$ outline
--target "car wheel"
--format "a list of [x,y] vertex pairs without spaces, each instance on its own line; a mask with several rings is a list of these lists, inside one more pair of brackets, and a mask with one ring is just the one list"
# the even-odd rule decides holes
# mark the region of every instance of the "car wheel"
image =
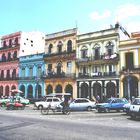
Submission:
[[136,117],[135,113],[131,113],[131,119],[134,119],[135,121]]
[[99,109],[97,109],[98,113],[101,113],[101,109],[97,108]]
[[110,112],[110,109],[109,108],[105,108],[105,112],[108,112],[106,113]]
[[87,107],[87,110],[90,111],[92,110],[92,107],[88,106],[90,107]]
[[40,105],[38,106],[38,110],[40,110],[44,108],[42,107],[44,106]]

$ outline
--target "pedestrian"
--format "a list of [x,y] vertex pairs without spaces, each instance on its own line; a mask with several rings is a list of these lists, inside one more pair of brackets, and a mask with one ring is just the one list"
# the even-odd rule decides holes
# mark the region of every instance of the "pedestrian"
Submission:
[[98,95],[97,94],[96,99],[97,103],[101,102],[100,101],[100,96]]

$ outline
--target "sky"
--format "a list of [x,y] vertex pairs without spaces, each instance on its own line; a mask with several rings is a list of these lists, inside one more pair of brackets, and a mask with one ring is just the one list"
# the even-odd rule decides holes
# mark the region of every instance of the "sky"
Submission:
[[114,26],[117,21],[128,31],[128,33],[140,31],[140,0],[0,0],[0,18],[1,16],[0,25],[0,37],[9,34],[20,31],[30,32],[31,31],[40,31],[48,34],[57,32],[73,28],[78,27],[79,32],[80,34],[84,33],[93,32],[109,28],[112,24]]

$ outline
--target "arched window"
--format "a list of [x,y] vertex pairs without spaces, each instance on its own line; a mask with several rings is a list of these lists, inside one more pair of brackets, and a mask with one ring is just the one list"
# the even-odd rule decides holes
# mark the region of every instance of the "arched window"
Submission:
[[8,55],[8,61],[11,61],[11,52],[9,52]]
[[22,85],[21,84],[20,89],[23,93],[20,93],[20,96],[24,97],[25,95],[25,87],[26,86]]
[[73,89],[72,85],[68,84],[67,86],[66,84],[65,91],[67,93],[71,93],[72,98],[73,96]]
[[57,85],[55,91],[57,93],[62,93],[62,86],[61,85]]
[[57,66],[57,75],[61,75],[62,68],[62,64],[60,63],[58,63]]
[[5,54],[2,54],[2,61],[5,62],[6,62],[6,58]]
[[62,47],[63,45],[61,41],[60,40],[57,46],[58,53],[61,53],[62,51]]
[[7,70],[7,73],[6,78],[9,79],[10,77],[10,70]]
[[100,59],[100,46],[97,44],[96,44],[93,49],[94,57],[95,61],[96,60]]
[[72,41],[70,39],[67,43],[67,52],[72,52]]
[[17,51],[15,51],[13,55],[13,58],[16,59],[17,59]]
[[18,37],[16,37],[15,40],[15,45],[18,45]]
[[9,47],[12,47],[12,39],[10,39],[9,42]]
[[2,70],[1,73],[1,77],[3,80],[4,76],[4,70]]
[[87,58],[88,56],[88,51],[87,46],[86,48],[85,46],[81,48],[81,58]]
[[14,69],[12,73],[12,78],[16,78],[16,69]]
[[7,46],[6,41],[3,41],[3,47],[6,48]]
[[51,85],[48,85],[46,91],[47,94],[49,94],[53,92],[53,89]]
[[106,49],[107,55],[111,56],[113,53],[113,49],[114,45],[110,40],[106,45],[106,47],[107,51]]
[[53,45],[51,44],[50,44],[48,49],[48,53],[51,54],[52,52]]

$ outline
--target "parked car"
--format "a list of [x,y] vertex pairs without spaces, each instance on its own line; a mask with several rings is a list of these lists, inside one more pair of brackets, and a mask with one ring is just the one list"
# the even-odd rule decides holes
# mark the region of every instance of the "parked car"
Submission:
[[140,98],[135,98],[133,102],[130,106],[130,115],[132,119],[136,119],[137,116],[140,116]]
[[25,105],[22,104],[18,102],[9,102],[7,103],[6,104],[6,109],[9,110],[23,109],[25,108]]
[[0,102],[1,106],[6,106],[6,103],[10,102],[17,101],[22,104],[26,105],[30,103],[29,100],[24,98],[20,96],[11,96],[8,98],[4,98],[0,99]]
[[52,107],[58,107],[56,106],[60,105],[61,102],[63,102],[59,99],[61,98],[55,97],[47,97],[45,101],[39,101],[34,103],[34,107],[40,110],[43,108],[47,108],[50,104]]
[[123,106],[129,102],[124,98],[109,98],[104,102],[106,103],[102,103],[96,104],[96,108],[98,112],[102,112],[102,111],[106,112],[110,112],[110,110],[117,110],[118,111],[123,110]]
[[71,110],[86,110],[90,111],[94,108],[96,107],[95,102],[88,100],[90,99],[82,98],[77,98],[75,99],[71,102],[69,106]]
[[131,103],[126,103],[128,104],[124,104],[123,107],[123,111],[127,113],[125,114],[128,114],[129,116],[130,108]]

